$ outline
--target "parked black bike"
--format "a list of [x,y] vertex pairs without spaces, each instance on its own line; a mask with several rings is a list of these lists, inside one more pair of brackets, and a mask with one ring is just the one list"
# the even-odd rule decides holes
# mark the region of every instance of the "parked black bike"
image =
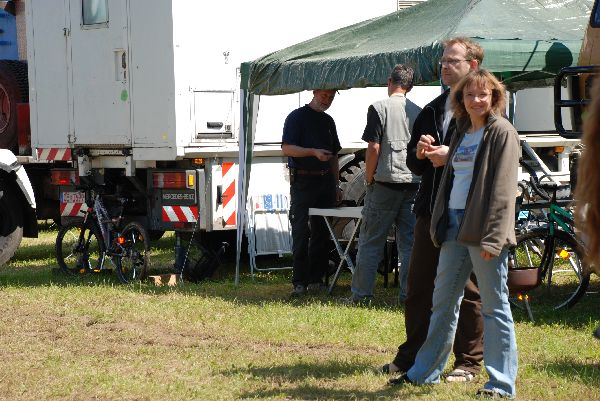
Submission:
[[[149,237],[145,228],[139,223],[135,221],[126,222],[123,217],[125,206],[134,200],[125,196],[112,196],[104,195],[102,186],[94,184],[77,186],[79,190],[85,191],[86,203],[88,207],[82,220],[74,220],[62,226],[57,235],[55,251],[57,260],[61,270],[70,275],[80,275],[109,269],[105,261],[110,260],[120,281],[126,283],[144,279],[147,274],[149,262]],[[115,205],[109,209],[115,213],[110,213],[106,206],[110,197]]]

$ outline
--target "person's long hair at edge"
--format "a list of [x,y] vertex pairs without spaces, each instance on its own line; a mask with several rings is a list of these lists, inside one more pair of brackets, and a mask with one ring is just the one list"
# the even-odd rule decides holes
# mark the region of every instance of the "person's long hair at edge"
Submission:
[[600,268],[600,75],[595,80],[592,90],[592,101],[587,110],[584,122],[582,143],[584,149],[578,165],[577,180],[575,195],[579,211],[576,215],[576,224],[585,234],[586,251],[588,264],[595,266],[597,273]]

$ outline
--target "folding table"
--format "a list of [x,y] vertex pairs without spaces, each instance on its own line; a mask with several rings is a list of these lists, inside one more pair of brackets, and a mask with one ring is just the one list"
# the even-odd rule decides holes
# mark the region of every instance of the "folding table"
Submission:
[[[345,263],[348,269],[354,274],[354,265],[349,255],[349,251],[357,233],[362,217],[362,206],[360,207],[319,208],[309,208],[309,215],[314,216],[323,216],[331,237],[334,243],[337,252],[340,257],[340,261],[333,279],[327,292],[331,294],[334,286]],[[335,217],[349,218],[355,220],[355,226],[349,239],[345,249],[343,249],[340,243],[340,240],[335,233],[328,218]]]

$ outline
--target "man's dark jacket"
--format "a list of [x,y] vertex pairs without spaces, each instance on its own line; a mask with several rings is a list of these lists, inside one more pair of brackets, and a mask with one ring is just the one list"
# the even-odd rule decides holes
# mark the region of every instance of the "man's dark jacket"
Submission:
[[[449,90],[447,90],[425,106],[419,114],[414,124],[410,141],[408,145],[407,164],[408,168],[416,175],[421,176],[421,181],[419,189],[414,202],[414,213],[418,216],[426,214],[431,214],[444,168],[444,166],[434,168],[430,160],[426,158],[422,160],[417,159],[416,154],[416,148],[421,136],[427,134],[433,136],[436,140],[434,145],[440,145],[440,140],[443,130],[443,120],[446,100],[449,95]],[[455,130],[455,121],[453,118],[449,126],[443,141],[444,145],[448,146],[451,138]]]

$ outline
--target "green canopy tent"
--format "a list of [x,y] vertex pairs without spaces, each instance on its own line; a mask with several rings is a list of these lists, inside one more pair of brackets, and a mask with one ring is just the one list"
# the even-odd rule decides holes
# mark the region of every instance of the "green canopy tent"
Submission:
[[[416,85],[435,84],[439,82],[437,62],[443,51],[443,41],[456,36],[470,37],[480,43],[485,51],[483,66],[497,75],[511,91],[529,87],[549,86],[562,67],[573,65],[577,61],[585,28],[592,6],[592,0],[521,0],[517,2],[502,0],[429,0],[412,7],[346,27],[272,53],[241,65],[242,121],[240,129],[240,167],[238,205],[246,205],[247,173],[252,161],[253,129],[258,103],[257,95],[280,95],[315,89],[343,89],[386,85],[389,72],[398,62],[414,67]],[[238,262],[236,272],[236,284],[239,279],[239,261],[244,209],[238,206]]]

